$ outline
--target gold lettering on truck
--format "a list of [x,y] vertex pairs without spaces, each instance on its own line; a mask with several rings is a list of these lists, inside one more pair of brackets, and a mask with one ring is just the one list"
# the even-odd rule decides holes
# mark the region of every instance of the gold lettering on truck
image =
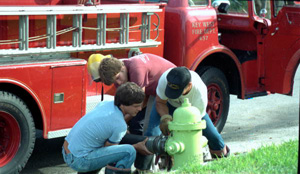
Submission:
[[198,21],[190,23],[192,24],[192,35],[201,35],[199,36],[198,37],[200,41],[204,41],[208,40],[210,34],[216,34],[216,22],[214,21],[207,21],[201,22]]

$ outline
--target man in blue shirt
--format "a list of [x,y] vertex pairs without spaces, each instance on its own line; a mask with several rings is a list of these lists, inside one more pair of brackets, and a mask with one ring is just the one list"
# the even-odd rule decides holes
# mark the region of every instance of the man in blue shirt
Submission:
[[127,129],[127,125],[124,119],[124,115],[135,116],[141,109],[145,95],[142,89],[133,82],[129,82],[122,85],[117,89],[114,101],[104,101],[98,104],[95,109],[83,116],[74,126],[65,140],[62,151],[65,163],[73,169],[79,172],[86,172],[98,170],[106,166],[106,173],[111,173],[115,172],[122,173],[130,173],[130,169],[136,158],[136,150],[145,154],[152,154],[146,149],[145,145],[146,139],[144,141],[131,145],[126,144],[118,145],[126,133]]

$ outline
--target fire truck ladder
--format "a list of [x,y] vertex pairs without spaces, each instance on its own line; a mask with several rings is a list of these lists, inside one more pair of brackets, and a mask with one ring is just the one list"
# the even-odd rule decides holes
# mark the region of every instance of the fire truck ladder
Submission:
[[[12,7],[5,6],[0,8],[0,16],[19,16],[19,38],[11,40],[0,40],[0,45],[18,44],[20,46],[16,49],[0,49],[0,56],[25,55],[56,53],[64,53],[86,51],[122,49],[129,48],[156,47],[162,43],[154,39],[150,39],[151,16],[154,14],[158,17],[159,16],[155,13],[163,11],[156,5],[125,5],[108,5],[86,6],[34,6]],[[29,15],[38,16],[47,16],[47,27],[45,35],[29,37],[30,28],[29,27]],[[142,21],[139,30],[141,30],[141,40],[133,42],[129,40],[129,31],[132,26],[129,26],[130,13],[142,13]],[[73,26],[57,32],[57,15],[73,15]],[[88,44],[82,41],[82,35],[83,29],[96,30],[96,44]],[[87,27],[83,27],[83,14],[97,14],[97,28]],[[120,14],[120,28],[107,28],[107,15],[113,13]],[[72,45],[64,46],[57,45],[57,36],[66,33],[72,31]],[[119,40],[114,43],[106,43],[106,32],[110,31],[119,31]],[[46,39],[46,47],[29,47],[29,42],[40,40]],[[158,37],[158,26],[156,26],[157,34]]]

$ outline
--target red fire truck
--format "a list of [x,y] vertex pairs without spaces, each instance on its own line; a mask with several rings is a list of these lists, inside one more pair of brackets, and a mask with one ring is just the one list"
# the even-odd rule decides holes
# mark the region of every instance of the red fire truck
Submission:
[[[93,82],[87,72],[86,61],[90,55],[96,53],[111,54],[115,57],[124,58],[140,53],[152,53],[163,57],[179,66],[185,66],[197,72],[206,84],[208,88],[208,97],[209,101],[207,111],[220,132],[223,128],[227,118],[229,107],[229,95],[233,94],[242,99],[266,95],[270,93],[277,93],[292,95],[293,79],[299,63],[300,53],[300,5],[297,1],[275,0],[252,0],[246,1],[234,0],[169,0],[14,0],[0,1],[0,173],[17,173],[21,171],[31,154],[35,143],[35,132],[37,128],[43,131],[43,138],[48,139],[66,136],[72,127],[81,117],[98,103],[103,96],[105,100],[115,92],[114,87],[109,87],[102,84]],[[101,91],[103,86],[104,96]]]

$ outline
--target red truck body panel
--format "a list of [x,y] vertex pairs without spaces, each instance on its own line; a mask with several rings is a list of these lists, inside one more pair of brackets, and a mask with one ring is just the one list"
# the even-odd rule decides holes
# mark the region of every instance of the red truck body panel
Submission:
[[281,9],[278,14],[276,18],[271,21],[273,25],[269,29],[273,34],[266,36],[265,42],[269,44],[265,44],[265,67],[266,71],[265,78],[266,90],[270,91],[274,93],[277,92],[277,93],[290,94],[290,96],[292,92],[293,80],[297,65],[299,64],[300,52],[300,6],[296,8],[290,6],[286,6]]
[[165,42],[164,57],[174,63],[178,66],[185,66],[190,67],[201,53],[211,47],[219,45],[218,40],[218,31],[216,19],[216,12],[213,8],[205,7],[201,7],[190,9],[189,6],[181,7],[183,6],[176,7],[172,7],[166,6],[166,24],[165,28],[167,32],[165,37],[168,38]]
[[[47,132],[52,131],[69,128],[73,126],[81,117],[85,113],[86,87],[86,82],[84,77],[86,74],[86,61],[72,59],[74,60],[62,61],[50,61],[34,63],[32,61],[27,63],[22,62],[20,63],[15,62],[11,64],[5,64],[0,66],[0,77],[1,75],[0,83],[2,84],[7,83],[16,85],[27,91],[37,103],[40,109],[43,122],[44,132],[44,137],[47,138]],[[55,93],[64,93],[64,102],[53,102]]]

